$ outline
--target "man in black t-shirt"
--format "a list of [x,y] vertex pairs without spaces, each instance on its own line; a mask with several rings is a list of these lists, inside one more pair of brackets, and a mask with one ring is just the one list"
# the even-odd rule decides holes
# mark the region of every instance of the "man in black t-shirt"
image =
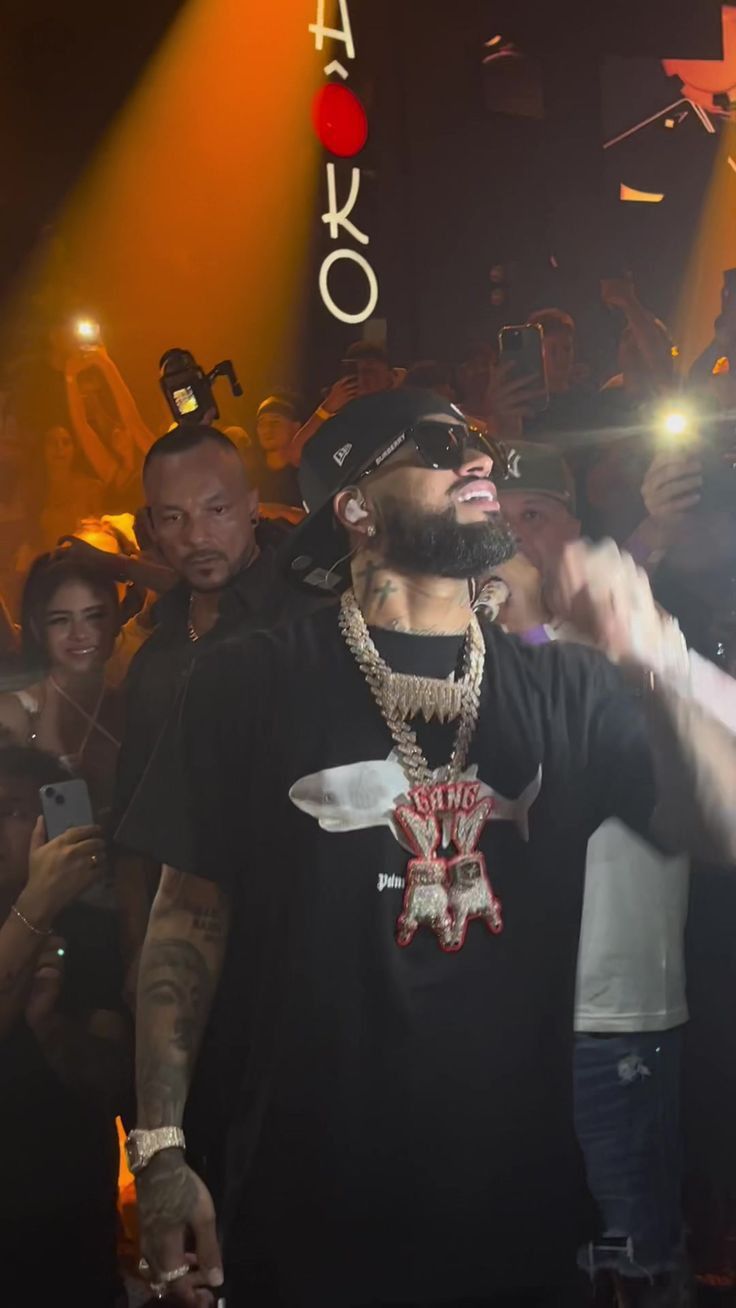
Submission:
[[[138,1123],[129,1150],[138,1185],[143,1247],[154,1285],[193,1306],[198,1285],[218,1286],[222,1275],[211,1196],[184,1160],[181,1121],[193,1062],[221,968],[220,1003],[229,1016],[229,1044],[218,1070],[226,1091],[229,1131],[223,1219],[227,1307],[360,1308],[366,1305],[571,1305],[576,1251],[589,1216],[571,1113],[572,1011],[586,840],[607,816],[617,815],[643,835],[704,846],[729,859],[735,850],[736,768],[731,740],[673,688],[682,651],[678,632],[657,614],[646,584],[623,560],[607,555],[603,574],[577,544],[561,572],[559,605],[610,657],[572,646],[525,649],[495,630],[481,631],[470,607],[469,582],[509,556],[513,544],[499,517],[490,453],[455,408],[433,395],[404,389],[353,402],[309,443],[302,463],[302,489],[311,513],[290,544],[291,572],[322,592],[352,580],[339,605],[283,629],[223,645],[195,668],[175,722],[180,760],[152,833],[144,785],[126,817],[126,840],[166,863],[141,960],[138,1013]],[[637,687],[653,670],[661,673],[648,697],[648,720],[612,660],[627,665]],[[185,1229],[194,1232],[200,1271],[191,1274],[185,1260]]]

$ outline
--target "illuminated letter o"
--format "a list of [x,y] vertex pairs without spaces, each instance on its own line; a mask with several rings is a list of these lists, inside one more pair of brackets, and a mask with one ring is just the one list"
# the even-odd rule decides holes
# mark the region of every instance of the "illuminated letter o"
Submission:
[[[378,281],[370,264],[359,252],[345,248],[334,250],[324,259],[319,272],[319,289],[323,302],[330,313],[340,321],[350,324],[361,323],[370,317],[377,305],[379,294]],[[369,295],[367,303],[363,309],[356,313],[348,313],[337,305],[330,294],[328,282],[329,273],[332,267],[340,259],[347,259],[356,263],[364,272],[368,283]]]

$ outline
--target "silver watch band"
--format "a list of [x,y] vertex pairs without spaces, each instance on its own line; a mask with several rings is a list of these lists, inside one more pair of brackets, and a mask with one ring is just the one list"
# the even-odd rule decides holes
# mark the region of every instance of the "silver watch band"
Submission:
[[169,1148],[185,1149],[185,1135],[181,1128],[173,1126],[166,1126],[148,1130],[131,1130],[126,1142],[126,1152],[130,1171],[137,1176],[150,1162],[157,1153]]

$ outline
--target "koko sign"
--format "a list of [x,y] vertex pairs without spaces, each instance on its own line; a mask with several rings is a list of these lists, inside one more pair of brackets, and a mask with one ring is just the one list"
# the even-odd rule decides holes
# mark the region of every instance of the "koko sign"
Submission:
[[[321,216],[335,245],[325,256],[319,269],[318,282],[321,299],[331,315],[342,323],[353,324],[362,323],[373,315],[379,299],[378,281],[372,266],[363,252],[370,243],[370,237],[351,220],[360,193],[361,173],[359,168],[345,162],[327,161],[325,167],[327,210]],[[315,95],[312,113],[314,130],[325,150],[339,161],[349,160],[361,151],[368,137],[367,115],[360,100],[346,84],[349,72],[340,59],[355,60],[355,49],[347,0],[338,0],[337,28],[325,26],[325,0],[318,0],[316,23],[308,25],[317,51],[323,52],[327,41],[341,48],[330,50],[336,56],[324,65],[324,75],[328,80]],[[356,265],[364,281],[365,297],[359,308],[349,310],[338,303],[331,287],[331,274],[335,266],[346,262]]]

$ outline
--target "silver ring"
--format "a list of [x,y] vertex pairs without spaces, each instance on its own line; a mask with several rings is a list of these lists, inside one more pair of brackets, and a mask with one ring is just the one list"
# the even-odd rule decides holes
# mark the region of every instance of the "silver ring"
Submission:
[[170,1284],[188,1275],[192,1268],[187,1264],[169,1271],[159,1271],[159,1282],[164,1285]]
[[98,856],[94,853],[90,855],[90,862],[93,867],[96,867],[98,864]]

